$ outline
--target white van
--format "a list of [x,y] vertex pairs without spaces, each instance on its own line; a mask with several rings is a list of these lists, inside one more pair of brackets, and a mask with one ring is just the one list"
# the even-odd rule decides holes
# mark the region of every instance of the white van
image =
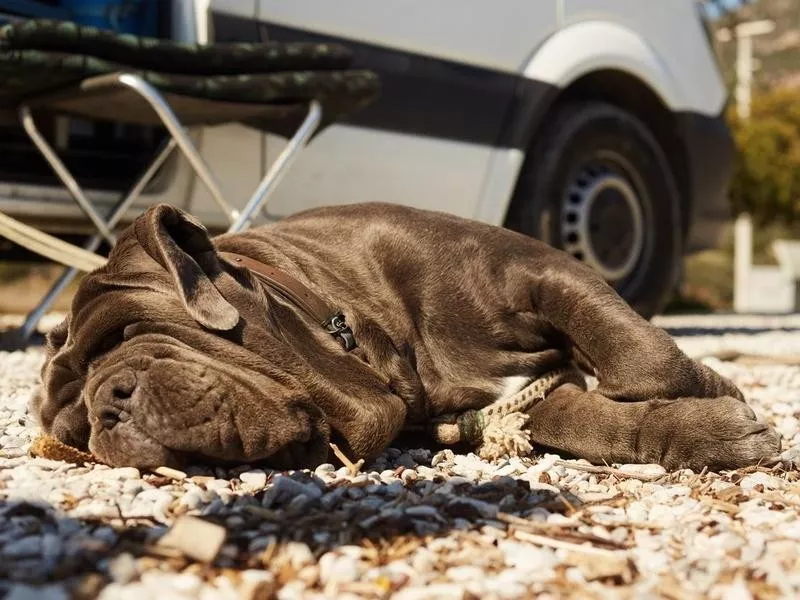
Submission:
[[[445,211],[518,230],[562,248],[596,268],[644,315],[660,310],[673,289],[683,254],[714,245],[728,215],[726,194],[733,158],[733,145],[722,115],[728,96],[700,5],[693,0],[438,0],[426,3],[420,0],[157,0],[160,35],[186,41],[335,40],[355,50],[357,66],[373,69],[382,77],[382,95],[373,105],[323,132],[297,161],[268,204],[262,222],[316,206],[372,201],[392,202]],[[157,131],[73,121],[52,123],[52,134],[77,178],[98,200],[110,202],[151,158],[160,137]],[[69,237],[82,233],[85,220],[20,131],[0,129],[0,210]],[[285,141],[234,125],[194,132],[229,199],[241,206]],[[146,204],[164,201],[188,208],[212,229],[224,228],[226,220],[177,155],[153,183],[131,218]]]

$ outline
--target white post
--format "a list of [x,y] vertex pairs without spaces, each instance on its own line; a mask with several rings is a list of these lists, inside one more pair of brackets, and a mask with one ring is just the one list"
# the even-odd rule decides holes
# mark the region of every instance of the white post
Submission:
[[[752,269],[752,222],[748,213],[740,213],[736,219],[734,229],[734,275],[733,310],[737,313],[746,313],[750,310],[749,295],[750,274]],[[738,119],[745,120],[750,118],[752,74],[752,36],[739,34],[737,38],[735,99]]]
[[734,229],[734,279],[733,310],[737,313],[747,313],[749,309],[749,287],[752,262],[752,222],[748,213],[742,213],[736,218]]
[[[749,119],[751,110],[751,93],[754,66],[752,37],[772,32],[775,26],[774,22],[765,20],[742,23],[736,26],[736,80],[735,97],[738,118],[742,120]],[[734,228],[734,290],[733,306],[734,312],[745,313],[749,311],[750,305],[749,300],[750,290],[749,285],[752,268],[752,221],[749,214],[743,213],[737,217]],[[719,41],[730,41],[732,38],[730,30],[724,29],[718,32]]]
[[737,38],[736,69],[736,83],[735,94],[737,114],[740,119],[745,120],[750,117],[751,93],[753,65],[752,50],[752,36],[739,34]]

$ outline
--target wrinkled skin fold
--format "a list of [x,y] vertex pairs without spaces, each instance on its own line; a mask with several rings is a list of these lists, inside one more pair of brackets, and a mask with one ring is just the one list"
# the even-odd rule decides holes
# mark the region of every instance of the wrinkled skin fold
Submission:
[[[188,462],[261,462],[277,468],[313,467],[328,460],[329,442],[336,441],[352,458],[369,458],[384,450],[406,425],[423,423],[437,415],[485,406],[513,386],[574,361],[599,377],[597,391],[565,383],[530,410],[532,439],[543,447],[600,462],[656,462],[668,468],[737,468],[771,457],[780,451],[780,436],[756,418],[733,383],[684,355],[665,332],[642,319],[588,267],[536,240],[506,230],[438,213],[379,203],[316,209],[295,215],[275,224],[213,238],[189,215],[165,204],[152,207],[123,232],[106,265],[82,280],[67,319],[49,334],[40,392],[31,406],[46,432],[115,466],[180,466]],[[346,316],[360,347],[349,353],[304,313],[219,254],[224,251],[245,255],[295,276]]]

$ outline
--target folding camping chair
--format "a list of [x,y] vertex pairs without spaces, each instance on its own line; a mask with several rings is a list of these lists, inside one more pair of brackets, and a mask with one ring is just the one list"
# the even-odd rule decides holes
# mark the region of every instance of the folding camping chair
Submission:
[[[31,20],[0,26],[0,120],[18,121],[97,231],[81,249],[0,213],[0,235],[32,251],[69,267],[25,320],[21,328],[5,336],[6,343],[19,347],[28,343],[41,318],[79,271],[90,271],[106,263],[103,257],[93,252],[105,241],[114,246],[116,225],[177,146],[230,222],[229,233],[246,229],[297,156],[317,131],[367,104],[378,95],[378,79],[372,72],[348,69],[352,58],[346,48],[330,44],[294,43],[228,44],[195,45],[135,37],[61,21]],[[33,111],[129,124],[164,126],[168,139],[129,191],[104,215],[100,214],[35,124]],[[184,128],[236,122],[290,139],[241,211],[235,210],[224,197],[211,170]]]

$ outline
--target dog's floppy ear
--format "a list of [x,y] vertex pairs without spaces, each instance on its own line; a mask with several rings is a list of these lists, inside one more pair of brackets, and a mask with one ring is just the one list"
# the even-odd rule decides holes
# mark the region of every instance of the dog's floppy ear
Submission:
[[172,275],[180,296],[189,314],[204,327],[214,330],[229,330],[235,327],[240,317],[236,308],[227,302],[215,285],[215,281],[223,272],[219,258],[206,229],[189,214],[172,206],[160,204],[150,208],[134,222],[134,232],[137,239],[148,255],[160,264]]

